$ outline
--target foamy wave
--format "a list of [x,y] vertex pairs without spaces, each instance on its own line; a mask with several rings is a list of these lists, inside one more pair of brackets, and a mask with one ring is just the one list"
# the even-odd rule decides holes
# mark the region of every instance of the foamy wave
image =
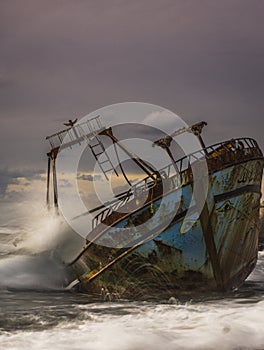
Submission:
[[[106,314],[93,313],[90,306],[88,306],[87,319],[76,324],[70,322],[62,324],[52,329],[40,332],[24,332],[1,336],[1,344],[4,349],[11,350],[25,348],[44,350],[52,348],[68,350],[139,350],[148,349],[157,350],[164,349],[173,350],[177,349],[186,350],[208,350],[214,349],[218,350],[243,349],[264,349],[263,318],[264,300],[257,303],[248,305],[231,302],[215,304],[177,305],[142,305],[138,306],[128,314],[120,315],[120,304],[112,305],[112,311],[109,316],[109,303],[106,307]],[[85,312],[83,304],[81,312]]]

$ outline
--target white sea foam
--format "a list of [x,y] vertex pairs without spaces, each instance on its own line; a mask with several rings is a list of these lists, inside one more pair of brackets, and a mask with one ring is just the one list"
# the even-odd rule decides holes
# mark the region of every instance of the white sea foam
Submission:
[[[25,330],[13,331],[8,333],[4,333],[0,336],[1,348],[8,350],[35,349],[44,350],[52,349],[59,350],[143,350],[147,349],[156,350],[164,349],[173,350],[177,349],[190,350],[264,350],[263,320],[264,316],[264,295],[260,293],[256,296],[251,297],[231,298],[212,300],[196,303],[191,302],[183,304],[172,298],[167,304],[129,302],[107,303],[82,303],[74,305],[74,309],[78,317],[71,319],[63,317],[56,326],[39,331]],[[257,268],[259,269],[264,267],[264,254],[260,252],[260,257]],[[29,313],[33,323],[35,315]],[[60,318],[59,314],[54,317]],[[45,323],[45,319],[40,321]]]
[[[12,334],[0,336],[2,348],[10,350],[33,349],[45,350],[49,349],[68,350],[137,350],[150,349],[155,350],[166,349],[170,350],[181,349],[209,350],[214,349],[218,350],[243,349],[264,349],[263,318],[264,300],[251,304],[237,304],[233,302],[178,305],[138,305],[132,313],[113,316],[115,309],[121,306],[118,304],[112,305],[113,310],[111,314],[94,314],[86,320],[75,323],[63,323],[52,329],[39,332],[16,332]],[[85,312],[83,305],[81,312]],[[90,309],[89,315],[93,314]]]
[[66,278],[64,264],[68,262],[76,256],[83,244],[83,239],[73,232],[61,218],[52,211],[48,211],[46,207],[38,205],[34,202],[26,202],[24,206],[12,204],[8,215],[5,207],[5,217],[1,219],[7,223],[1,227],[2,234],[0,241],[0,288],[41,289],[62,288]]
[[[33,206],[31,202],[28,206],[20,207],[20,216],[23,211],[23,220],[18,220],[23,222],[20,226],[20,232],[14,232],[12,244],[16,247],[16,251],[20,254],[24,250],[30,253],[36,254],[45,251],[50,251],[66,245],[71,246],[72,252],[68,251],[69,258],[71,258],[78,252],[83,241],[77,234],[70,229],[61,216],[59,216],[52,210],[49,212],[45,206]],[[15,218],[12,219],[16,222]]]

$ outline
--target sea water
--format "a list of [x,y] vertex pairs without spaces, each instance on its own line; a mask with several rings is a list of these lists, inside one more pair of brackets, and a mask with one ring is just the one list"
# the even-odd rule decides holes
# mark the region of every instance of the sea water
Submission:
[[[257,267],[242,287],[233,293],[226,295],[208,295],[198,300],[179,300],[176,295],[168,300],[147,301],[135,301],[119,300],[114,302],[93,300],[92,296],[62,289],[66,278],[64,267],[58,256],[58,246],[62,248],[61,232],[58,236],[57,220],[53,218],[47,225],[42,222],[38,230],[24,224],[23,228],[15,225],[9,220],[0,230],[0,349],[10,350],[21,349],[101,350],[182,349],[213,349],[264,349],[264,252],[260,251]],[[52,242],[56,242],[56,249],[52,246]]]

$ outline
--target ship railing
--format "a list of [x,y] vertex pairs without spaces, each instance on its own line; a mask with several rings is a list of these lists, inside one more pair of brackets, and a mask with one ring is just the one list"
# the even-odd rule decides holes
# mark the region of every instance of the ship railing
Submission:
[[124,194],[125,195],[116,200],[112,201],[111,200],[111,204],[107,205],[105,209],[101,211],[93,218],[92,223],[92,227],[94,228],[100,223],[105,220],[108,216],[114,212],[118,211],[119,208],[124,205],[130,200],[133,195],[130,189]]
[[95,135],[99,133],[106,128],[103,126],[99,115],[92,118],[81,123],[78,123],[70,127],[60,131],[52,135],[46,137],[50,144],[52,150],[60,148],[61,149],[66,148],[70,148],[75,144],[80,143],[84,141],[89,142]]
[[[175,162],[164,167],[159,170],[160,175],[165,178],[174,178],[175,189],[181,187],[182,183],[182,173],[190,167],[193,162],[211,158],[222,155],[224,150],[231,153],[235,152],[239,149],[249,149],[258,148],[257,142],[251,138],[239,138],[235,139],[231,139],[227,141],[217,143],[196,151],[185,156]],[[111,204],[97,214],[93,219],[93,228],[94,228],[114,212],[127,203],[147,192],[157,184],[157,180],[153,180],[152,174],[133,185],[131,187],[124,196],[111,202]]]
[[93,218],[92,223],[92,228],[96,227],[99,223],[106,219],[108,216],[114,212],[117,212],[119,208],[126,204],[127,202],[139,197],[145,193],[149,193],[147,192],[156,185],[157,181],[154,180],[149,176],[132,186],[131,187],[123,196],[118,198],[117,200],[111,201],[111,203],[107,205],[105,209],[101,211]]
[[237,139],[232,139],[209,146],[205,148],[207,154],[206,155],[207,158],[211,158],[215,156],[221,156],[222,153],[223,155],[223,151],[231,152],[231,153],[236,151],[240,149],[247,149],[258,148],[258,144],[257,143],[254,139],[250,138],[235,138]]

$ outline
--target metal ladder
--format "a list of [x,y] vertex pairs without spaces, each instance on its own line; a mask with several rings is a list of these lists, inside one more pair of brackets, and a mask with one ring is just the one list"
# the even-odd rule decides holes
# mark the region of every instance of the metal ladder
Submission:
[[[86,141],[90,148],[92,153],[104,175],[106,180],[110,180],[106,173],[113,172],[118,176],[118,174],[112,163],[103,143],[100,138],[98,131],[103,128],[100,118],[100,116],[97,116],[87,121],[86,120],[86,125],[91,133],[86,134],[83,129],[82,125],[76,125],[76,129],[77,128],[80,135],[82,135],[84,140]],[[96,140],[95,143],[90,143],[94,140]],[[100,158],[104,158],[103,160]]]
[[[108,172],[113,172],[113,170],[118,177],[118,174],[112,163],[108,154],[106,151],[104,146],[98,135],[99,134],[94,134],[94,139],[96,139],[96,143],[92,144],[88,144],[90,148],[92,153],[96,160],[100,168],[104,174],[107,181],[109,178],[107,175]],[[103,156],[103,160],[101,159]]]

